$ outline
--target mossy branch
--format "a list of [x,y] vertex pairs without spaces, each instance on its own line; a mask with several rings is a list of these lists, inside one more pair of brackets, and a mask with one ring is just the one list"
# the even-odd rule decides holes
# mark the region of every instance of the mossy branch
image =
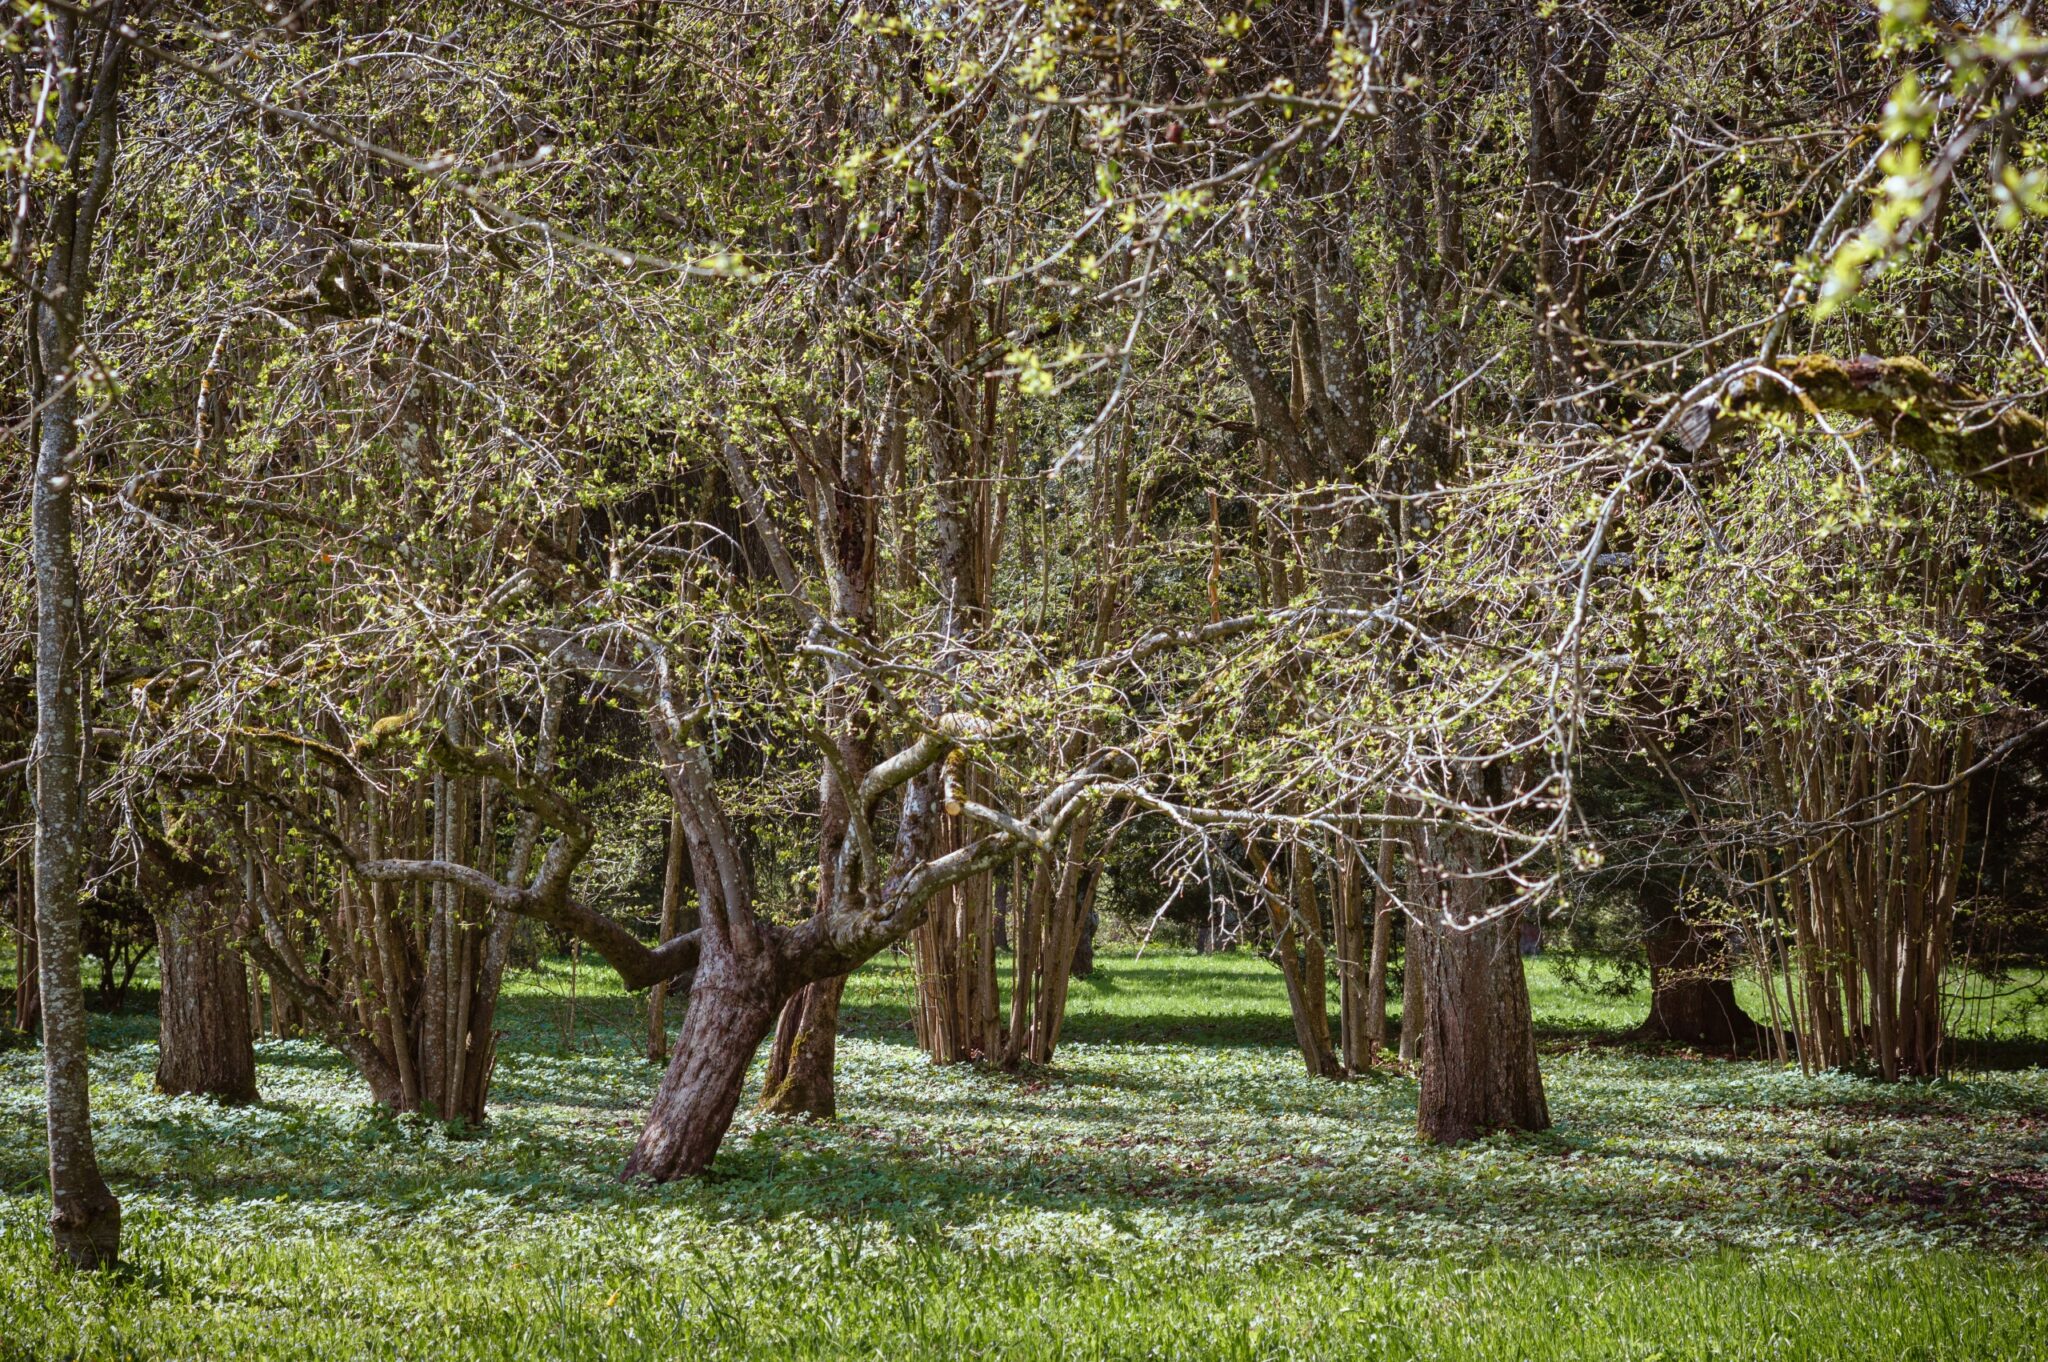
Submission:
[[1740,370],[1678,416],[1671,429],[1681,445],[1695,454],[1761,415],[1818,416],[1837,412],[1870,421],[1876,433],[1939,467],[2039,511],[2048,511],[2048,422],[2010,402],[1986,396],[1967,385],[1941,377],[1919,359],[1909,356],[1840,358],[1820,353],[1784,359],[1769,369],[1753,366]]

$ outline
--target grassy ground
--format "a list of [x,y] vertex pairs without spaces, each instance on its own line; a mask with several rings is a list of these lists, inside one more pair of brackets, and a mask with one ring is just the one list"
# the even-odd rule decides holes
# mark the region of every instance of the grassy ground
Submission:
[[[48,1268],[41,1227],[39,1082],[34,1052],[0,1054],[0,1357],[951,1357],[1821,1358],[2048,1358],[2048,1070],[1995,1068],[1910,1087],[1616,1046],[1644,1009],[1640,996],[1610,996],[1532,969],[1555,1131],[1441,1151],[1413,1139],[1414,1084],[1397,1074],[1334,1086],[1301,1075],[1276,974],[1255,957],[1118,953],[1080,984],[1057,1069],[1019,1077],[926,1065],[909,1044],[909,980],[899,960],[877,961],[850,989],[839,1124],[794,1126],[743,1112],[710,1179],[652,1191],[614,1181],[653,1081],[637,1004],[582,970],[571,1017],[568,969],[556,963],[514,985],[489,1129],[469,1138],[372,1114],[353,1075],[311,1042],[264,1044],[261,1106],[239,1112],[150,1092],[154,1025],[143,1015],[97,1020],[95,1074],[104,1163],[129,1211],[128,1267],[116,1277],[74,1278]],[[2023,989],[1988,1029],[2008,1053],[2034,1015]]]

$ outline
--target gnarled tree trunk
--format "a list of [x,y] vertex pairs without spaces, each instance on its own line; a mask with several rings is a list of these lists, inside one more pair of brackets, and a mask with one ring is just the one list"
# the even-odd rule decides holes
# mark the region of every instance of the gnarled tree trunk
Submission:
[[778,970],[764,957],[749,959],[707,952],[694,981],[672,1060],[649,1111],[646,1123],[622,1174],[626,1180],[645,1178],[664,1182],[703,1171],[709,1166],[737,1109],[751,1061],[789,994]]
[[1652,996],[1649,1013],[1637,1035],[1715,1049],[1746,1049],[1757,1045],[1761,1032],[1756,1022],[1745,1013],[1736,1000],[1730,966],[1725,955],[1710,936],[1675,912],[1655,924],[1646,938]]

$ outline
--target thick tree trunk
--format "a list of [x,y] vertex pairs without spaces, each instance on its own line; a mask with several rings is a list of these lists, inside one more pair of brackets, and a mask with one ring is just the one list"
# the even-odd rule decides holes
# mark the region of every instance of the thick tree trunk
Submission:
[[1656,927],[1646,939],[1652,992],[1649,1015],[1637,1032],[1638,1036],[1718,1049],[1749,1049],[1758,1043],[1762,1029],[1738,1005],[1729,969],[1710,938],[1675,914]]
[[838,1021],[846,980],[844,975],[810,984],[797,992],[783,1008],[767,1069],[761,1106],[764,1111],[786,1116],[807,1116],[825,1120],[836,1118],[834,1074]]
[[1440,1143],[1459,1143],[1501,1130],[1543,1130],[1550,1124],[1535,1051],[1529,999],[1519,949],[1519,920],[1504,916],[1469,930],[1457,930],[1437,920],[1427,930],[1422,962],[1427,999],[1423,1036],[1418,1128],[1423,1138]]
[[622,1178],[665,1182],[702,1172],[709,1166],[738,1107],[749,1066],[762,1040],[768,1035],[786,995],[766,967],[708,954],[693,983],[674,1053]]
[[228,920],[206,890],[187,890],[171,894],[158,914],[158,949],[162,977],[157,1088],[168,1094],[200,1094],[235,1104],[253,1101],[257,1095],[245,961],[228,943]]

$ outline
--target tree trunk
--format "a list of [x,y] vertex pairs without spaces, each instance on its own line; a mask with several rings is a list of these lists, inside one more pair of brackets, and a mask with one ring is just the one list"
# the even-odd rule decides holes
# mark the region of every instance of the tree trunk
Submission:
[[1410,970],[1421,967],[1427,999],[1422,1035],[1422,1070],[1418,1127],[1425,1140],[1455,1144],[1501,1130],[1543,1130],[1550,1124],[1535,1051],[1529,1001],[1519,946],[1519,920],[1513,916],[1496,918],[1470,930],[1458,930],[1438,919],[1417,936],[1423,938],[1422,960],[1411,959]]
[[1378,882],[1370,892],[1374,907],[1366,985],[1366,1029],[1369,1060],[1386,1046],[1389,1034],[1387,1010],[1387,979],[1394,923],[1398,910],[1390,891],[1393,872],[1392,852],[1394,839],[1389,836],[1381,839],[1377,866]]
[[206,890],[186,890],[170,895],[157,917],[161,981],[159,1057],[156,1072],[157,1087],[167,1094],[200,1094],[231,1103],[249,1103],[257,1097],[245,960],[228,946],[228,921]]
[[[123,42],[111,33],[101,33],[101,96],[84,98],[96,74],[82,49],[81,19],[68,12],[51,16],[46,60],[62,75],[54,110],[54,138],[68,183],[53,201],[45,233],[50,244],[32,317],[29,397],[39,414],[31,498],[31,544],[36,596],[35,696],[36,726],[32,778],[35,795],[34,887],[46,1082],[46,1114],[53,1237],[57,1253],[79,1268],[112,1263],[119,1255],[120,1208],[99,1171],[91,1132],[86,1017],[80,974],[81,858],[84,848],[81,640],[83,609],[74,542],[74,486],[79,474],[79,384],[76,363],[95,222],[112,173],[115,128],[113,103]],[[90,159],[85,154],[89,136],[98,142]]]
[[1366,926],[1365,904],[1367,899],[1358,858],[1354,849],[1340,847],[1333,905],[1333,930],[1339,989],[1339,1055],[1345,1071],[1358,1074],[1371,1066],[1376,1045],[1368,1000],[1368,953],[1371,934]]
[[1666,1040],[1713,1049],[1748,1049],[1759,1043],[1760,1027],[1738,1006],[1729,970],[1710,938],[1675,914],[1656,927],[1646,939],[1652,992],[1649,1015],[1637,1032],[1639,1037]]
[[847,976],[842,975],[808,985],[793,995],[782,1011],[765,1077],[762,1110],[783,1116],[808,1116],[827,1121],[836,1117],[835,1067],[838,1020]]
[[639,1178],[665,1182],[702,1172],[709,1166],[736,1112],[753,1055],[774,1024],[784,997],[767,967],[708,952],[693,984],[674,1053],[648,1115],[647,1122],[621,1177],[627,1180]]
[[1279,863],[1284,849],[1277,849],[1269,859],[1253,848],[1253,858],[1260,875],[1259,892],[1267,906],[1274,937],[1273,956],[1282,973],[1299,1050],[1309,1075],[1337,1079],[1343,1072],[1332,1043],[1327,1006],[1327,974],[1320,908],[1306,851],[1298,843],[1285,851],[1286,865]]
[[33,1033],[40,1027],[39,964],[36,948],[34,898],[29,877],[27,855],[18,855],[15,860],[14,930],[15,934],[15,988],[12,1000],[13,1029],[25,1035]]
[[[671,813],[661,905],[661,914],[658,944],[664,944],[678,934],[681,885],[684,860],[684,836],[679,815]],[[669,987],[667,980],[653,985],[649,992],[648,1015],[648,1057],[651,1062],[666,1063],[669,1053],[666,1019],[666,1003]]]
[[[86,1016],[80,972],[81,923],[80,863],[83,823],[80,665],[81,591],[73,545],[73,458],[77,448],[77,393],[69,367],[74,347],[72,330],[47,303],[39,309],[41,355],[52,366],[37,394],[44,406],[32,497],[32,530],[37,602],[35,808],[35,901],[47,1097],[46,1111],[54,1241],[58,1252],[79,1268],[112,1262],[118,1257],[120,1210],[98,1169],[90,1124]],[[61,294],[69,280],[53,264],[46,278]]]
[[1404,976],[1398,1055],[1404,1063],[1417,1063],[1421,1057],[1422,1036],[1427,1008],[1421,963],[1423,929],[1410,917],[1404,928],[1403,964]]

